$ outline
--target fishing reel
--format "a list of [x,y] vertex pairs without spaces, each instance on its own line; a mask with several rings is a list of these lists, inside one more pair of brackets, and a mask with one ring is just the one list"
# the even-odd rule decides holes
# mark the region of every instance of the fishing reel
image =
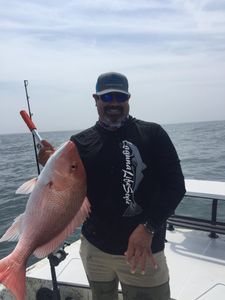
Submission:
[[65,242],[62,247],[58,251],[51,253],[48,257],[49,260],[51,265],[53,265],[55,267],[59,265],[64,259],[65,261],[65,259],[68,254],[69,253],[66,253],[64,249],[65,247],[70,245],[70,243],[66,242]]

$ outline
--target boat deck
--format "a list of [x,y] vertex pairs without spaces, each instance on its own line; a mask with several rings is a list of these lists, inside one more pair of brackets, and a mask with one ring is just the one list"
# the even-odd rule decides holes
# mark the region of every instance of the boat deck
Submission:
[[208,237],[208,233],[186,229],[176,228],[175,231],[167,232],[166,254],[170,272],[170,276],[171,294],[174,299],[181,300],[221,300],[225,299],[225,236],[221,235],[216,239],[212,239]]
[[[212,239],[208,237],[208,233],[186,229],[177,228],[173,231],[167,231],[166,255],[170,271],[170,275],[171,295],[173,299],[180,300],[223,300],[225,293],[225,236],[221,235],[216,239]],[[65,260],[56,269],[58,282],[71,286],[75,285],[81,289],[87,288],[88,284],[79,254],[79,241],[77,241],[65,249],[69,254]],[[29,269],[27,277],[50,281],[51,280],[49,262],[45,259]],[[91,299],[88,291],[85,298],[82,295],[82,291],[78,291],[81,295],[79,299]]]
[[[208,233],[194,230],[177,228],[173,231],[167,231],[167,241],[165,251],[170,271],[170,275],[171,295],[172,299],[181,300],[223,300],[225,293],[225,236],[221,235],[216,239],[212,239],[208,237]],[[56,272],[57,278],[60,288],[62,299],[70,296],[77,300],[91,300],[91,295],[87,280],[80,257],[79,252],[80,240],[65,248],[65,250],[68,254],[65,260],[60,263],[56,268]],[[28,268],[27,273],[27,300],[31,300],[36,299],[36,292],[41,286],[52,288],[50,266],[48,259],[44,259]],[[1,293],[0,299],[9,300],[14,298],[10,296],[8,290]],[[120,299],[123,299],[120,293]]]

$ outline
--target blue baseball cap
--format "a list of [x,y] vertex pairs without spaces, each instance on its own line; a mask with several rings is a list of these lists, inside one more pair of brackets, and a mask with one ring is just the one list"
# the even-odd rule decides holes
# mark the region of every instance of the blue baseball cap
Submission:
[[115,72],[108,72],[103,74],[102,74],[98,77],[96,85],[96,94],[98,95],[102,95],[106,93],[114,92],[118,92],[130,95],[130,94],[128,91],[128,82],[127,78],[123,74]]

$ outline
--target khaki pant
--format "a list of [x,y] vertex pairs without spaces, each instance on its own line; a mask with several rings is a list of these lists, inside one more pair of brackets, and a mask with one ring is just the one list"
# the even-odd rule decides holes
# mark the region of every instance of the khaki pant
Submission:
[[100,250],[91,244],[81,235],[81,242],[80,253],[87,276],[91,287],[93,300],[118,300],[118,282],[120,282],[122,288],[123,298],[125,300],[170,300],[169,277],[164,251],[154,254],[155,259],[159,268],[155,271],[149,262],[147,265],[145,275],[141,274],[140,270],[137,269],[136,273],[132,274],[130,271],[130,267],[126,262],[124,255],[111,255]]

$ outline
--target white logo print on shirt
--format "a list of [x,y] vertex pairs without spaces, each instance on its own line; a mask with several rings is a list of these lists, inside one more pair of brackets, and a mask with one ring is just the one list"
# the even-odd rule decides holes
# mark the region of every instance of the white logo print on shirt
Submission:
[[135,145],[125,140],[122,143],[122,149],[123,149],[122,153],[124,154],[125,158],[125,169],[122,170],[123,174],[123,186],[124,194],[123,198],[125,199],[127,205],[129,205],[125,212],[124,212],[123,216],[129,217],[134,216],[140,214],[143,210],[140,205],[137,204],[134,199],[134,193],[137,189],[140,183],[143,178],[143,171],[146,167],[146,166],[143,162],[140,154],[138,149]]

